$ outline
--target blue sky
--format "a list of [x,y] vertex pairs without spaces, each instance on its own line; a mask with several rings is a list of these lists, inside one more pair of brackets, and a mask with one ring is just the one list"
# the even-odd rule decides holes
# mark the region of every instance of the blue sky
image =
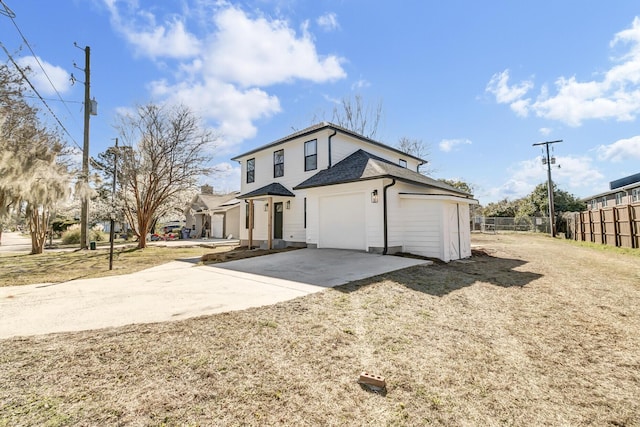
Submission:
[[[557,163],[551,174],[559,187],[583,198],[607,190],[609,181],[640,171],[640,5],[635,1],[595,2],[573,1],[421,1],[375,2],[355,0],[298,1],[290,0],[232,2],[201,0],[163,1],[119,0],[2,0],[15,14],[14,20],[0,14],[0,41],[21,65],[32,65],[31,79],[70,133],[69,143],[82,145],[83,83],[69,84],[70,73],[83,80],[83,72],[72,65],[84,66],[84,52],[73,45],[91,46],[91,93],[99,103],[99,115],[91,118],[91,156],[95,156],[113,143],[117,113],[148,102],[184,102],[221,135],[213,160],[220,172],[205,181],[220,190],[240,189],[239,167],[229,158],[312,124],[313,118],[330,120],[335,101],[359,94],[370,104],[382,103],[384,112],[377,139],[392,146],[402,137],[420,139],[431,148],[428,158],[435,178],[462,179],[474,185],[476,198],[483,204],[506,198],[521,198],[546,179],[546,167],[541,164],[541,149],[532,143],[563,139],[552,147]],[[65,103],[54,100],[58,97],[20,36],[20,29]]]

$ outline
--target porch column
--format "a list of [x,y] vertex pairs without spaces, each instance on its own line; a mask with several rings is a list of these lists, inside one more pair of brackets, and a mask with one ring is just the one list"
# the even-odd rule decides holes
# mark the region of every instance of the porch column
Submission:
[[272,231],[273,213],[274,209],[273,206],[272,197],[269,197],[268,200],[268,237],[267,247],[269,250],[272,249],[272,236],[273,232]]
[[249,221],[248,228],[248,248],[252,250],[253,242],[253,222],[254,206],[253,199],[249,199],[249,203],[248,206],[249,212],[248,214],[249,218],[248,223]]

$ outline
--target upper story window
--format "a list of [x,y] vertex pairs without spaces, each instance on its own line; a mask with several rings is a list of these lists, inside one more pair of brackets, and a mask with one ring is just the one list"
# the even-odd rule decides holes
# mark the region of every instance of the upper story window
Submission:
[[603,208],[607,207],[607,200],[606,196],[605,196],[601,198],[601,207]]
[[253,159],[248,159],[246,165],[246,182],[249,183],[253,183],[255,180],[255,158],[251,158]]
[[403,159],[399,159],[399,166],[405,168],[407,168],[407,161]]
[[617,192],[615,195],[616,206],[617,205],[619,205],[623,203],[623,198],[625,193],[621,192]]
[[640,188],[635,188],[633,189],[632,190],[632,202],[640,202]]
[[317,140],[312,140],[305,142],[304,146],[305,166],[305,171],[308,171],[317,169]]
[[597,201],[596,199],[592,199],[590,202],[590,206],[591,210],[593,210],[597,209]]
[[274,178],[278,177],[282,177],[284,174],[284,151],[282,148],[281,150],[275,151],[273,155],[274,161]]

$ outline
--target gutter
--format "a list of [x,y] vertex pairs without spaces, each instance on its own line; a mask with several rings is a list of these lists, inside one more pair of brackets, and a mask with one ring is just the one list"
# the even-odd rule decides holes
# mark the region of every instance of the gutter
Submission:
[[383,222],[384,244],[383,255],[386,255],[388,251],[388,224],[387,191],[388,189],[396,184],[395,177],[391,183],[383,187]]
[[337,129],[333,129],[333,134],[329,135],[328,140],[328,169],[332,167],[331,145],[331,140],[337,133]]

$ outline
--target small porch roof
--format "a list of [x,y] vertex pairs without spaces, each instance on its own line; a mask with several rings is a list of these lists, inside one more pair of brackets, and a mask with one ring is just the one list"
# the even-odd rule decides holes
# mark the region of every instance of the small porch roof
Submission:
[[236,197],[239,199],[246,199],[267,196],[295,197],[295,194],[279,183],[274,182],[262,187],[252,191]]

